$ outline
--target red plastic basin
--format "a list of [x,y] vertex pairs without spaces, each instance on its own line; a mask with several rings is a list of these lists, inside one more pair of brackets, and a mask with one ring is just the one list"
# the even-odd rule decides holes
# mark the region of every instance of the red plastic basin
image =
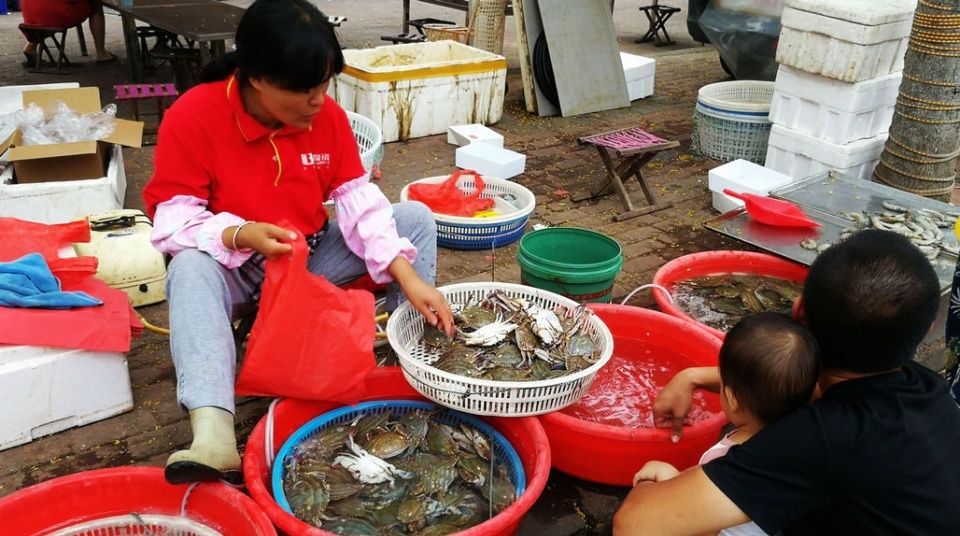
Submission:
[[[791,281],[804,282],[810,269],[805,266],[770,254],[730,250],[718,250],[685,255],[663,265],[654,275],[653,283],[669,290],[678,282],[699,277],[731,274],[769,276]],[[654,287],[653,296],[661,311],[665,313],[694,323],[720,339],[724,339],[725,333],[695,320],[674,306],[668,297],[660,290]]]
[[[726,422],[716,395],[708,394],[707,409],[717,414],[684,429],[680,443],[672,444],[669,429],[620,427],[583,420],[558,411],[541,416],[540,420],[549,438],[554,468],[585,480],[613,485],[630,486],[635,473],[647,461],[656,459],[668,462],[681,469],[697,464],[702,453],[719,439],[720,430]],[[674,356],[698,366],[716,365],[721,341],[690,322],[648,309],[619,305],[591,304],[590,306],[610,329],[614,339],[614,355],[629,359],[633,356],[617,354],[617,346],[625,341],[648,343],[664,352],[664,359]],[[606,369],[601,369],[595,387]]]
[[[162,467],[119,467],[82,472],[50,480],[18,491],[0,500],[1,534],[32,535],[46,534],[83,522],[132,513],[178,516],[188,485],[171,485],[164,480]],[[256,503],[238,490],[221,483],[203,483],[194,488],[187,499],[185,512],[190,520],[203,524],[225,535],[238,536],[273,536],[277,534],[270,520]]]
[[[526,490],[511,506],[487,521],[456,534],[460,536],[479,536],[510,535],[515,533],[520,522],[541,494],[548,479],[551,459],[547,438],[539,421],[535,417],[512,418],[481,417],[505,436],[516,450],[523,463],[526,479]],[[266,465],[265,446],[266,416],[255,427],[248,439],[244,455],[243,470],[248,492],[272,520],[282,534],[299,535],[336,536],[302,521],[283,510],[274,500],[271,491],[270,468]],[[285,399],[274,407],[274,455],[278,452],[288,437],[309,420],[340,405],[333,403]],[[366,379],[366,393],[360,402],[383,399],[425,400],[406,382],[399,367],[382,367],[373,370]]]

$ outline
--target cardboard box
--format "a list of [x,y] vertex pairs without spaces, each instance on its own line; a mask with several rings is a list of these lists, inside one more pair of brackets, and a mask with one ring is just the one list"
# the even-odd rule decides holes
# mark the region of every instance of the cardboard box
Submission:
[[504,137],[495,131],[481,124],[469,124],[465,125],[452,125],[447,128],[447,141],[451,144],[462,146],[475,142],[485,143],[499,147],[503,147],[504,141]]
[[[9,148],[6,157],[13,165],[17,180],[20,184],[53,181],[93,179],[105,177],[113,144],[140,148],[142,141],[143,123],[116,118],[114,132],[102,140],[30,146],[21,145],[21,133],[17,131],[0,145],[0,152]],[[24,108],[32,103],[48,111],[56,101],[63,101],[70,109],[80,113],[96,112],[101,110],[98,87],[87,88],[23,91],[22,98]]]
[[472,169],[485,176],[508,179],[524,172],[526,155],[484,143],[472,143],[456,149],[455,154],[456,166],[463,169]]
[[0,174],[0,217],[11,217],[43,223],[63,223],[82,219],[92,214],[96,214],[122,208],[127,186],[122,150],[120,146],[114,144],[106,175],[96,179],[55,181],[15,184],[12,166],[7,166]]

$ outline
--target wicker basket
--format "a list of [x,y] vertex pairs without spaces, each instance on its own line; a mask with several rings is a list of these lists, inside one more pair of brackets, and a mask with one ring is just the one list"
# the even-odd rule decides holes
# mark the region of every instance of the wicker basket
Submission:
[[507,0],[474,0],[471,28],[472,34],[471,46],[499,55],[503,54],[503,47]]
[[432,41],[452,40],[464,44],[469,44],[470,28],[462,26],[439,23],[431,23],[422,25],[423,31],[428,41]]
[[[499,381],[470,378],[439,370],[430,365],[440,357],[439,353],[426,348],[422,342],[424,323],[423,316],[406,301],[390,316],[387,328],[388,338],[399,359],[405,378],[420,393],[441,405],[478,415],[514,417],[545,414],[562,408],[575,402],[588,391],[598,371],[609,362],[613,351],[613,339],[608,327],[595,315],[591,315],[584,331],[601,351],[597,362],[585,369],[559,378],[536,381]],[[456,284],[437,288],[451,303],[463,303],[482,298],[496,289],[511,297],[524,299],[534,305],[550,308],[560,305],[573,309],[578,306],[576,302],[548,291],[516,284],[494,282]]]
[[[484,218],[472,218],[433,213],[437,226],[437,242],[439,246],[454,249],[468,250],[485,249],[507,245],[522,237],[529,217],[535,207],[536,199],[534,194],[528,189],[514,182],[490,177],[482,177],[485,183],[485,188],[480,198],[493,198],[500,207],[513,205],[514,211],[499,216]],[[446,180],[447,176],[438,176],[416,180],[405,186],[400,193],[400,201],[407,201],[410,184],[424,183],[437,184]],[[477,188],[472,175],[463,175],[458,180],[457,187],[466,194],[473,193]],[[505,196],[511,196],[516,199],[508,204],[503,200]]]

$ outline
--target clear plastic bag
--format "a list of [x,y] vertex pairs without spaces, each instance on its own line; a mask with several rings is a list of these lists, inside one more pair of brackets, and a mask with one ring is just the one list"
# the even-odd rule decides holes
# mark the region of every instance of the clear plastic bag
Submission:
[[23,145],[37,145],[96,140],[109,136],[115,129],[114,121],[116,114],[116,105],[109,104],[100,111],[84,114],[78,113],[70,109],[62,102],[56,102],[51,113],[46,113],[37,104],[30,104],[25,109],[15,113],[15,120],[21,131]]

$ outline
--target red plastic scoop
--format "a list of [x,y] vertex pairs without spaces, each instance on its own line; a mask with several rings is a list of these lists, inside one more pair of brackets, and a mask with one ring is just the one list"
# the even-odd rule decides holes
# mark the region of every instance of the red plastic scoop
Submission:
[[764,224],[785,227],[794,227],[815,228],[821,225],[817,222],[812,220],[797,206],[789,202],[752,194],[735,192],[729,189],[723,189],[725,194],[743,201],[747,212],[752,218]]

